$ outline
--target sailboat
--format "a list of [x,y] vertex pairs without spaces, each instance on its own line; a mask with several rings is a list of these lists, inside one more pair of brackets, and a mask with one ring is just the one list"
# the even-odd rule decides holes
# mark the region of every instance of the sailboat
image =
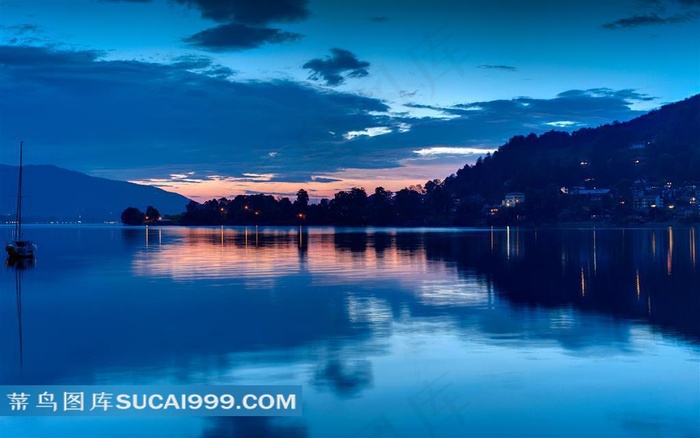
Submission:
[[18,193],[15,228],[14,235],[14,240],[8,243],[5,248],[8,254],[9,261],[13,261],[21,259],[33,259],[37,250],[37,245],[33,242],[29,240],[23,240],[21,224],[22,200],[22,179],[23,167],[22,156],[23,142],[20,142],[20,157],[19,170]]

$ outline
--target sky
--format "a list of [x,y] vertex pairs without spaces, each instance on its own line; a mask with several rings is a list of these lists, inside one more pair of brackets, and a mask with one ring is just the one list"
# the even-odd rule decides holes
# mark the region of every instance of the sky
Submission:
[[515,136],[558,129],[568,131],[631,119],[662,105],[700,93],[700,0],[569,0],[453,0],[54,0],[0,0],[0,164],[16,164],[18,141],[25,141],[25,163],[54,165],[102,177],[154,185],[199,201],[259,192],[292,197],[301,188],[308,190],[313,201],[351,187],[363,187],[370,193],[378,186],[391,190],[446,177]]

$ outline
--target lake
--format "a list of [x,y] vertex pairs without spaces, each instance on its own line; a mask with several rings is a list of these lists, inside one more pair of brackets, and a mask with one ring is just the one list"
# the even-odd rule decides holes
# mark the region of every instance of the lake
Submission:
[[19,269],[11,266],[0,270],[0,385],[286,384],[303,386],[302,417],[201,417],[133,418],[2,417],[0,424],[1,437],[98,437],[337,436],[375,437],[550,436],[700,436],[700,229],[691,227],[628,229],[555,229],[537,228],[454,229],[212,228],[124,228],[117,226],[26,226],[25,234],[40,245],[36,264]]

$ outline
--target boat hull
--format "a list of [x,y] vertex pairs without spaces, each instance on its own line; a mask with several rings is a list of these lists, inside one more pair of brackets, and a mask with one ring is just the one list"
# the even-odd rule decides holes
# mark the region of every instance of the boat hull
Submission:
[[5,249],[10,259],[29,259],[34,258],[37,250],[37,245],[30,241],[17,241],[6,244]]

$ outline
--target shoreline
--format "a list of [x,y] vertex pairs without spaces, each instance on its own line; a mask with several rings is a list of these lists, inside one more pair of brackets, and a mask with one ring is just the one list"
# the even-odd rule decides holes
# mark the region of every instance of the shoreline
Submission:
[[[336,225],[328,224],[324,225],[290,224],[280,225],[266,224],[262,225],[248,224],[221,224],[217,225],[199,224],[159,224],[127,225],[119,223],[103,222],[28,223],[22,225],[28,227],[39,227],[43,228],[56,227],[110,227],[128,229],[151,228],[195,228],[199,227],[210,228],[247,228],[251,227],[268,228],[325,228],[363,230],[397,229],[402,230],[435,230],[468,229],[482,230],[497,229],[504,229],[508,227],[526,229],[641,229],[655,229],[672,227],[689,228],[700,226],[700,222],[665,221],[661,222],[631,223],[624,224],[605,222],[569,222],[547,223],[530,223],[487,225],[459,226],[445,225],[403,226],[399,225],[379,226],[368,225],[360,226]],[[14,223],[2,223],[0,228],[7,228],[14,227]]]

